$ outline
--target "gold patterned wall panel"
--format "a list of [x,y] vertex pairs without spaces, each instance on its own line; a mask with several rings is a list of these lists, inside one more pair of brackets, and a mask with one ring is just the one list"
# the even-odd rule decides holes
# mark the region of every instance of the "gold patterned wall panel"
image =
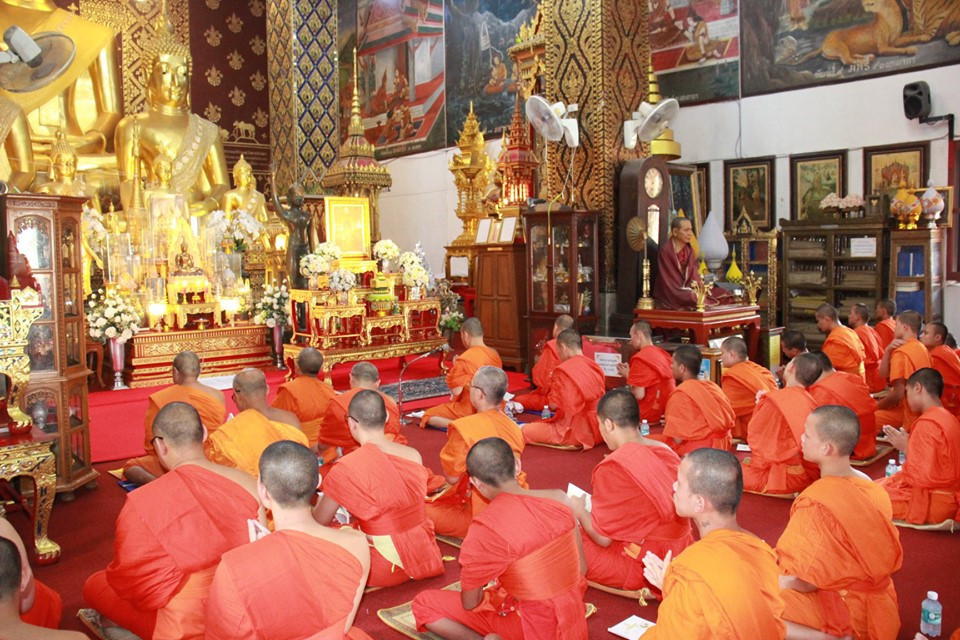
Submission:
[[267,6],[267,40],[268,74],[270,90],[270,142],[279,185],[289,185],[298,178],[297,159],[297,132],[294,107],[295,82],[293,64],[295,42],[293,38],[293,19],[292,4],[290,0],[272,0]]

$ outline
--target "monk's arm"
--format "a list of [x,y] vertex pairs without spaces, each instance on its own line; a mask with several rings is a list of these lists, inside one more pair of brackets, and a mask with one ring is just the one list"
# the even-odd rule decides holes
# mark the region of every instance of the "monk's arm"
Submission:
[[446,481],[451,485],[455,485],[459,482],[465,471],[465,462],[468,448],[461,434],[455,429],[448,429],[448,441],[440,451],[441,469]]
[[819,590],[817,586],[801,579],[795,576],[781,575],[779,578],[779,585],[782,590],[788,589],[803,593],[808,593]]
[[901,378],[893,382],[887,394],[878,400],[877,409],[888,409],[893,408],[899,405],[904,395],[905,385],[905,380]]
[[792,622],[784,620],[785,627],[787,632],[786,637],[787,640],[845,640],[853,636],[845,636],[842,638]]
[[326,494],[314,508],[313,513],[314,519],[320,524],[326,526],[330,526],[336,513],[340,506],[337,502],[327,495]]
[[602,547],[608,547],[613,541],[612,539],[599,534],[593,526],[591,513],[586,508],[586,496],[578,496],[576,497],[569,497],[568,501],[574,513],[584,532],[598,545]]
[[897,348],[906,342],[900,339],[895,339],[886,347],[878,367],[878,372],[879,376],[885,379],[889,378],[892,354]]
[[157,476],[151,473],[141,466],[132,466],[124,471],[125,478],[130,482],[140,485],[144,485],[157,479]]
[[644,399],[646,394],[646,387],[630,386],[629,388],[632,395],[639,401]]

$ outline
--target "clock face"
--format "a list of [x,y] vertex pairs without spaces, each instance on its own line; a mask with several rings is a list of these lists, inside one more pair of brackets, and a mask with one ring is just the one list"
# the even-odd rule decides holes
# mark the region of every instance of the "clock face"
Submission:
[[651,198],[655,198],[659,196],[663,187],[663,176],[660,170],[656,168],[649,168],[644,177],[644,186],[647,196]]

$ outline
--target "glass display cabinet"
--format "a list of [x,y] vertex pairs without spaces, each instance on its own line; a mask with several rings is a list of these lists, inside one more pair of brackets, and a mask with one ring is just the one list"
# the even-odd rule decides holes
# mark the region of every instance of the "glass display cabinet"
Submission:
[[890,246],[889,297],[896,301],[898,311],[907,310],[917,311],[925,321],[941,321],[943,316],[943,281],[945,266],[944,233],[941,228],[897,231],[890,232]]

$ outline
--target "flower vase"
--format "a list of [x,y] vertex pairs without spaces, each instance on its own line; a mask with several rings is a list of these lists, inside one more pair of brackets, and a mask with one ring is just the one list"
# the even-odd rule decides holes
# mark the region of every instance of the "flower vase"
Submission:
[[278,322],[272,329],[273,333],[273,347],[277,369],[284,370],[287,368],[284,363],[283,355],[284,351],[284,344],[283,340],[284,336],[284,325]]
[[391,273],[391,260],[385,258],[381,260],[381,273]]
[[115,390],[128,389],[128,386],[124,384],[123,375],[125,364],[125,343],[115,338],[109,338],[108,343],[112,368],[114,372],[114,383],[112,389]]
[[338,305],[345,306],[349,305],[349,291],[338,291],[337,293],[338,301]]
[[420,300],[422,295],[421,287],[417,286],[418,287],[409,287],[409,290],[407,298],[410,300],[415,301]]

